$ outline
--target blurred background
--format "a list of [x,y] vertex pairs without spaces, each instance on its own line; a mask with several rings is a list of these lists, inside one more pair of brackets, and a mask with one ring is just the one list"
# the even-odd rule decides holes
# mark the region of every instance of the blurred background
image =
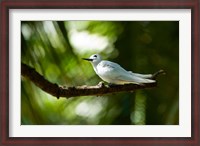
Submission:
[[21,62],[33,67],[38,72],[51,82],[63,86],[97,85],[101,80],[95,73],[90,63],[80,58],[86,58],[95,53],[101,54],[102,58],[108,60],[118,63],[127,70],[139,73],[153,73],[161,69],[165,70],[167,74],[158,77],[158,86],[151,89],[139,90],[133,93],[126,92],[101,96],[92,96],[76,97],[68,99],[64,98],[58,99],[46,93],[36,86],[26,78],[21,77],[21,125],[52,125],[56,124],[63,125],[175,125],[179,124],[179,21],[31,21],[21,21]]

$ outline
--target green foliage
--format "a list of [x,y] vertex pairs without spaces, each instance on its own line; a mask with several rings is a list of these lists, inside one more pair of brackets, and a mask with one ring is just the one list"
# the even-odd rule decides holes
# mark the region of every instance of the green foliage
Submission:
[[154,125],[179,124],[179,22],[173,21],[138,21],[134,22],[118,21],[68,21],[64,22],[60,21],[36,21],[32,22],[28,21],[21,21],[21,31],[21,58],[22,62],[34,68],[48,80],[63,86],[96,85],[101,79],[95,73],[92,68],[91,64],[81,59],[88,57],[94,53],[100,53],[104,58],[118,63],[127,70],[140,73],[153,73],[161,69],[165,70],[167,74],[158,78],[158,87],[148,90],[144,90],[133,93],[122,93],[98,97],[94,96],[82,97],[77,97],[68,99],[62,98],[58,100],[54,97],[44,92],[28,80],[22,77],[21,82],[21,124],[28,125],[37,125],[39,124],[46,125],[56,124],[69,125],[132,125],[136,124],[143,125]]

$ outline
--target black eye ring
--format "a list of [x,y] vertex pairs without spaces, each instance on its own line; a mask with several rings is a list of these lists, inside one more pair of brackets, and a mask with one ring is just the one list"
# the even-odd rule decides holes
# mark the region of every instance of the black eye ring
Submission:
[[97,57],[97,55],[94,55],[94,57]]

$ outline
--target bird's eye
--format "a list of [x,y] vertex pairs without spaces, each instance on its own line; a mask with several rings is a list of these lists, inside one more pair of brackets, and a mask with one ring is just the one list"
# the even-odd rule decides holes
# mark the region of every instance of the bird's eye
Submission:
[[97,57],[97,55],[94,55],[94,57]]

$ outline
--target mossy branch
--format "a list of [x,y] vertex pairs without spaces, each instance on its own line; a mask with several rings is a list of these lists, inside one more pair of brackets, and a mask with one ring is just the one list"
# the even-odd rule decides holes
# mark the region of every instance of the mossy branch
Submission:
[[[65,88],[57,85],[58,84],[52,83],[47,80],[41,75],[33,68],[27,65],[22,63],[21,66],[21,75],[26,78],[32,81],[33,83],[44,91],[58,98],[61,97],[69,98],[71,97],[84,96],[95,95],[97,96],[102,95],[115,93],[122,92],[132,92],[137,90],[142,89],[152,88],[157,86],[157,83],[150,83],[142,85],[130,84],[121,85],[109,86],[103,84],[103,82],[101,82],[97,85],[93,86],[82,85],[84,86],[69,87]],[[162,69],[153,75],[153,77],[155,77],[159,74],[163,73]]]

